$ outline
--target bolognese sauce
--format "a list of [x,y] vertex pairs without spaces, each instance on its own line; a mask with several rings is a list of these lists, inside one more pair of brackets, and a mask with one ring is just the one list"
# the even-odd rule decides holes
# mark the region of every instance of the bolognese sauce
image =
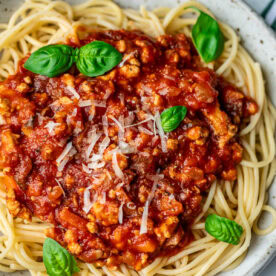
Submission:
[[[7,206],[12,216],[30,220],[34,216],[52,224],[53,228],[46,230],[46,235],[56,240],[81,260],[114,269],[124,262],[139,271],[158,256],[176,253],[192,240],[191,225],[201,210],[203,197],[207,194],[212,183],[217,179],[233,181],[237,178],[236,165],[240,163],[243,149],[237,137],[239,126],[259,109],[255,102],[210,69],[204,67],[190,40],[183,34],[161,36],[154,40],[141,33],[121,30],[90,33],[85,39],[67,42],[75,48],[96,40],[104,41],[114,46],[123,56],[122,62],[107,74],[94,78],[84,76],[74,67],[66,74],[50,78],[27,71],[23,66],[26,58],[21,61],[17,73],[0,84],[0,112],[1,116],[0,135],[0,168],[6,177],[3,182],[7,191]],[[185,106],[188,114],[173,132],[163,133],[159,115],[167,108],[178,105]]]

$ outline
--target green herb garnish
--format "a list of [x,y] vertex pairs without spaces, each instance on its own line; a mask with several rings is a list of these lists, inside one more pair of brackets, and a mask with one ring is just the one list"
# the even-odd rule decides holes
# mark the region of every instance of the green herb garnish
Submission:
[[109,44],[101,41],[95,41],[80,48],[78,56],[76,60],[76,65],[80,72],[87,76],[93,77],[97,76],[102,75],[114,67],[119,64],[122,59],[122,55],[115,48]]
[[42,47],[33,53],[31,55],[25,63],[23,67],[30,71],[41,75],[45,75],[49,77],[53,77],[65,72],[70,69],[74,62],[74,49],[67,45],[50,45]]
[[70,276],[74,273],[80,271],[74,258],[71,254],[54,240],[50,238],[47,238],[44,243],[43,248],[43,261],[49,276]]
[[201,56],[205,63],[208,63],[212,61],[217,59],[222,53],[224,48],[224,38],[219,26],[218,22],[213,18],[207,14],[195,7],[189,7],[196,10],[200,13],[200,14],[195,25],[193,26],[192,31],[192,36],[193,42],[200,56]]
[[69,70],[75,61],[78,69],[84,75],[92,77],[102,75],[120,63],[122,56],[114,47],[107,43],[100,41],[94,41],[78,49],[75,49],[67,45],[51,45],[45,46],[32,53],[24,65],[24,68],[32,72],[50,77],[55,77]]
[[236,222],[223,217],[221,217],[215,214],[212,214],[207,216],[205,223],[205,230],[212,236],[221,241],[235,245],[239,244],[241,235],[242,235],[243,231],[243,230],[242,226],[237,223]]
[[187,108],[184,106],[175,106],[164,110],[161,114],[161,123],[162,127],[165,132],[170,132],[177,128],[186,115],[187,111]]

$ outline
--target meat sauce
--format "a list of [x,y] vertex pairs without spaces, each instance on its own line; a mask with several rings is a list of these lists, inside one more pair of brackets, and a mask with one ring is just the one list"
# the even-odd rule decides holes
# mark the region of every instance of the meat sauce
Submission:
[[[190,40],[184,34],[159,36],[155,41],[141,33],[121,30],[96,32],[77,42],[67,41],[71,46],[79,47],[95,40],[100,40],[111,44],[124,55],[122,62],[106,75],[95,78],[86,77],[73,68],[68,73],[52,78],[31,73],[22,67],[27,58],[21,61],[17,73],[0,84],[0,111],[2,123],[0,127],[0,168],[6,176],[2,182],[7,191],[7,206],[13,216],[28,219],[34,216],[53,224],[53,228],[47,230],[46,234],[57,241],[81,260],[116,269],[120,264],[125,263],[139,270],[153,261],[157,256],[175,254],[193,239],[190,228],[201,209],[203,196],[207,195],[210,186],[217,178],[232,181],[237,177],[236,166],[242,159],[242,149],[237,136],[240,125],[251,115],[258,111],[258,105],[210,69],[204,68]],[[178,128],[164,136],[158,127],[159,115],[165,109],[177,105],[187,106],[187,115]]]

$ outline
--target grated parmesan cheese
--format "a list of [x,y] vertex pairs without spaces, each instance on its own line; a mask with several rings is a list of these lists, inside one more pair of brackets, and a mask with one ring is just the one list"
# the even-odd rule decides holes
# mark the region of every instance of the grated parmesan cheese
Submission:
[[60,188],[61,188],[64,196],[65,196],[65,192],[61,184],[58,179],[55,178],[55,180]]
[[91,172],[88,167],[84,164],[82,164],[83,171],[89,174],[91,173]]
[[142,124],[151,120],[154,120],[154,118],[155,117],[151,116],[150,117],[138,123],[137,123],[130,125],[125,126],[125,128],[136,126]]
[[155,120],[158,131],[161,141],[161,147],[163,152],[167,152],[167,147],[166,138],[167,138],[165,134],[164,135],[164,131],[161,124],[161,120],[159,112],[157,112],[155,116],[156,119]]
[[149,205],[150,203],[148,199],[145,204],[142,216],[142,219],[140,229],[140,235],[147,233],[147,225],[148,213]]
[[91,201],[90,194],[90,189],[92,188],[91,186],[87,188],[84,191],[84,202],[83,211],[87,214],[93,206],[94,202],[94,200]]
[[95,145],[100,137],[101,137],[102,133],[97,133],[95,129],[92,131],[92,135],[90,140],[90,144],[87,149],[86,152],[86,159],[89,159],[91,153]]
[[110,139],[109,137],[105,137],[99,146],[99,156],[100,154],[101,158],[105,150],[108,146],[110,143]]
[[93,105],[92,104],[91,100],[82,100],[84,101],[79,101],[79,105],[78,103],[79,107],[85,107]]
[[47,128],[50,135],[52,135],[54,134],[53,130],[54,132],[55,127],[60,125],[60,123],[56,123],[52,121],[50,121],[44,126]]
[[97,162],[92,162],[88,164],[88,168],[91,169],[96,169],[101,168],[105,166],[105,162],[104,161],[99,163]]
[[135,51],[132,52],[126,55],[123,59],[119,64],[118,67],[120,67],[124,66],[125,62],[129,60],[135,53]]
[[149,207],[154,196],[157,186],[159,180],[165,176],[163,175],[156,175],[152,176],[146,176],[149,177],[154,181],[152,189],[147,199],[145,204],[144,209],[142,216],[141,224],[140,229],[140,233],[141,235],[147,233],[147,223]]
[[72,94],[74,98],[79,99],[80,97],[81,96],[77,93],[76,89],[70,86],[67,86],[66,89]]
[[69,160],[70,159],[66,158],[65,159],[61,161],[61,162],[58,166],[58,170],[59,172],[63,171],[64,168]]
[[102,122],[105,136],[108,137],[108,121],[107,116],[105,113],[102,118]]
[[149,135],[154,135],[152,134],[154,133],[149,130],[141,126],[139,126],[138,129],[139,131],[145,133]]
[[115,150],[113,151],[112,160],[112,166],[115,173],[118,178],[123,179],[124,177],[123,173],[118,164],[117,157],[117,152],[119,151]]
[[118,120],[112,116],[109,117],[118,125],[119,130],[124,131],[124,128]]
[[61,154],[56,160],[57,163],[60,163],[66,156],[70,151],[71,150],[73,146],[72,147],[72,142],[69,142],[66,146]]
[[127,143],[126,142],[120,141],[119,143],[119,147],[122,153],[127,154],[133,153],[136,152],[136,149]]
[[110,90],[106,90],[106,93],[104,97],[102,98],[105,100],[107,100],[112,93],[112,91]]
[[118,220],[121,225],[123,222],[123,207],[124,203],[121,203],[120,207],[119,208]]

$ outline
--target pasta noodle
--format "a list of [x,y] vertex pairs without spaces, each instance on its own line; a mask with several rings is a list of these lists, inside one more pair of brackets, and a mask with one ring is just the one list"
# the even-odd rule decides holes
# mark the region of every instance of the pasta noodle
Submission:
[[[159,258],[142,270],[137,272],[123,264],[118,271],[111,271],[106,267],[98,268],[93,264],[78,263],[81,270],[78,275],[108,275],[112,276],[131,275],[206,275],[210,276],[238,266],[245,257],[251,241],[251,228],[257,235],[265,235],[273,231],[276,227],[276,211],[267,204],[267,192],[275,174],[276,168],[274,135],[276,122],[276,111],[265,94],[264,83],[260,65],[254,61],[240,44],[240,40],[231,27],[221,22],[220,26],[226,39],[224,52],[218,60],[207,65],[223,76],[230,82],[233,83],[247,95],[255,99],[259,106],[259,110],[240,131],[241,141],[245,151],[243,160],[238,168],[238,178],[236,182],[218,181],[212,184],[208,195],[205,199],[201,214],[196,219],[192,228],[195,240],[175,256]],[[0,48],[2,52],[0,63],[0,77],[4,79],[15,72],[19,61],[27,54],[45,45],[64,41],[69,34],[77,40],[76,29],[82,24],[88,25],[92,29],[138,29],[153,37],[167,33],[182,33],[191,37],[191,28],[196,19],[186,7],[195,6],[204,11],[211,14],[205,7],[195,1],[188,1],[173,9],[161,8],[151,11],[141,7],[139,11],[121,8],[110,0],[90,0],[80,5],[72,6],[63,1],[37,0],[26,0],[24,4],[13,14],[7,24],[1,24]],[[3,234],[0,238],[0,270],[4,272],[11,272],[19,270],[29,270],[33,276],[47,275],[42,260],[42,252],[43,242],[45,238],[44,230],[50,226],[35,218],[30,222],[19,219],[13,219],[6,207],[4,185],[1,185],[0,214],[0,230]],[[218,214],[234,220],[241,224],[245,230],[239,245],[235,246],[218,241],[208,235],[204,229],[204,223],[206,216],[214,211]],[[257,222],[264,211],[272,214],[272,224],[265,229],[260,229]]]

